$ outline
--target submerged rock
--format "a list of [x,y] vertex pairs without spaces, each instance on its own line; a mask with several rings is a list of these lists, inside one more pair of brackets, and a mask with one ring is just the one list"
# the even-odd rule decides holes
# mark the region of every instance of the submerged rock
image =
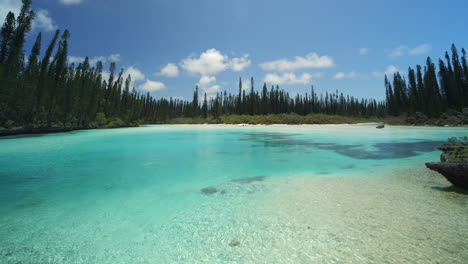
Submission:
[[443,151],[440,158],[441,162],[429,162],[425,164],[427,168],[438,172],[444,176],[449,181],[455,186],[463,188],[468,189],[468,143],[451,143],[439,146],[438,149]]
[[245,178],[237,179],[232,181],[232,182],[244,184],[248,184],[254,182],[259,182],[264,181],[265,177],[266,176],[255,176],[257,177]]
[[233,240],[230,242],[230,246],[236,246],[240,245],[240,242],[237,240]]
[[218,191],[215,187],[209,186],[211,187],[208,187],[201,189],[201,192],[205,194],[210,195],[216,193]]
[[386,126],[384,124],[380,124],[375,127],[378,129],[382,129]]

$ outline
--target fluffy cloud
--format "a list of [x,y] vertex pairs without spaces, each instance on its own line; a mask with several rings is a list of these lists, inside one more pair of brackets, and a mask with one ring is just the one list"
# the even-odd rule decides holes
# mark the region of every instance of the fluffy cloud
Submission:
[[202,75],[214,75],[218,73],[227,69],[226,60],[227,62],[227,56],[222,54],[216,49],[209,49],[201,54],[198,58],[196,57],[191,57],[184,59],[181,63],[181,67],[187,71],[191,73],[198,73]]
[[[215,93],[219,91],[221,87],[217,84],[215,75],[226,70],[231,70],[237,72],[241,71],[251,65],[248,54],[246,54],[241,57],[230,58],[226,55],[215,49],[208,49],[200,54],[199,56],[193,55],[185,59],[180,62],[180,67],[188,72],[192,74],[200,74],[201,77],[197,85],[207,93]],[[159,74],[163,75],[163,70]]]
[[243,70],[249,66],[250,66],[251,62],[248,58],[250,57],[248,56],[250,55],[246,54],[242,57],[237,58],[233,58],[230,62],[230,66],[233,71],[238,72]]
[[399,71],[397,67],[393,65],[389,65],[386,70],[385,73],[385,74],[390,75],[395,73]]
[[228,56],[223,54],[219,51],[215,49],[209,49],[197,56],[191,56],[183,60],[180,64],[182,68],[190,73],[197,73],[203,76],[211,76],[215,75],[220,72],[230,69],[237,71],[241,71],[247,67],[252,63],[248,59],[248,55],[244,55],[243,57],[230,59]]
[[34,18],[33,25],[33,30],[36,29],[43,30],[48,32],[53,31],[57,29],[57,26],[50,16],[48,11],[43,9],[39,9],[36,13],[35,20]]
[[432,48],[432,46],[427,44],[423,44],[413,48],[403,45],[401,45],[395,48],[390,52],[389,56],[392,57],[398,57],[406,55],[416,56],[417,55],[422,55],[428,53]]
[[112,62],[119,62],[121,58],[121,55],[119,54],[113,54],[109,55],[107,59]]
[[298,76],[294,73],[284,73],[280,75],[275,73],[268,73],[264,78],[264,82],[269,83],[276,85],[289,84],[307,84],[311,83],[312,79],[313,78],[317,78],[322,77],[323,73],[308,74],[310,73],[303,73],[299,76]]
[[402,46],[399,46],[393,49],[390,54],[390,57],[399,57],[405,55],[405,54],[408,49],[408,47],[406,46],[400,45]]
[[83,2],[83,0],[60,0],[61,3],[65,5],[70,5],[79,4]]
[[334,63],[332,58],[328,56],[320,56],[316,53],[309,53],[305,57],[295,56],[294,60],[283,59],[267,62],[260,64],[260,67],[264,70],[278,71],[282,72],[287,71],[293,71],[298,69],[311,68],[322,68],[333,67]]
[[176,77],[179,75],[179,71],[178,66],[172,63],[168,63],[167,65],[163,67],[159,73],[156,74],[159,75],[167,77]]
[[[131,75],[131,79],[132,81],[130,85],[132,87],[138,86],[135,84],[144,80],[145,80],[145,75],[138,69],[132,66],[128,67],[126,67],[122,76],[125,80],[129,74]],[[102,75],[102,79],[107,81],[109,79],[110,73],[107,71],[103,71],[101,75]],[[116,76],[119,73],[115,73]]]
[[427,44],[423,44],[409,50],[409,55],[422,55],[428,53],[432,48],[433,47]]
[[369,51],[368,48],[363,48],[359,49],[359,54],[362,55],[366,55],[368,52]]
[[340,72],[339,72],[333,77],[336,79],[342,79],[346,78],[350,79],[359,78],[366,78],[370,77],[366,74],[361,74],[354,71],[352,71],[348,73]]
[[207,93],[207,94],[214,93],[218,92],[220,90],[220,86],[216,84],[216,77],[214,76],[202,76],[198,82],[197,85]]
[[[121,58],[121,55],[119,54],[112,54],[108,56],[96,56],[92,58],[89,58],[89,62],[91,65],[95,65],[98,61],[100,61],[104,63],[109,62],[119,62]],[[68,56],[68,61],[71,63],[75,63],[75,64],[83,62],[85,59],[84,57],[74,56]]]
[[146,82],[139,86],[140,89],[145,91],[150,92],[158,91],[166,89],[166,87],[164,83],[157,81],[152,81],[147,79]]
[[384,77],[384,75],[391,76],[395,73],[400,71],[397,67],[393,65],[389,65],[384,72],[380,72],[376,71],[372,73],[372,76],[379,79]]
[[339,72],[333,77],[336,79],[342,79],[346,77],[345,73],[341,72]]
[[132,83],[135,82],[141,81],[145,79],[145,75],[138,69],[132,66],[131,66],[127,68],[126,69],[123,74],[123,75],[125,79],[129,74],[131,75]]

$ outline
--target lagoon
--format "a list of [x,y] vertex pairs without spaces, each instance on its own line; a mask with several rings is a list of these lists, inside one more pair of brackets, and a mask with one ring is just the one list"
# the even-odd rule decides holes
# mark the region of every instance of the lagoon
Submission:
[[[108,130],[92,130],[30,136],[5,137],[0,139],[0,263],[316,263],[461,263],[468,258],[468,196],[452,190],[443,177],[425,168],[424,161],[437,161],[441,152],[435,149],[451,136],[467,136],[468,128],[453,128],[389,126],[381,130],[375,129],[375,125],[354,125],[252,126],[218,125],[160,125]],[[238,246],[229,245],[232,240],[240,241]]]

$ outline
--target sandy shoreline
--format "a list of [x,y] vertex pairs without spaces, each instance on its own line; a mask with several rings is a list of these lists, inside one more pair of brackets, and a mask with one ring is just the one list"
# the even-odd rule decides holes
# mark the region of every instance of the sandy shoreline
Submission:
[[[250,128],[259,128],[257,127],[266,128],[321,128],[352,127],[359,127],[368,126],[371,128],[383,123],[373,122],[368,123],[341,124],[206,124],[160,124],[146,124],[139,127],[156,127],[160,126],[179,127],[204,128],[243,128],[241,127]],[[386,127],[401,128],[441,128],[439,129],[448,128],[457,128],[464,129],[468,128],[468,126],[443,127],[437,126],[426,126],[404,125],[391,125],[385,124]]]
[[[267,188],[263,203],[257,210],[260,219],[267,219],[267,224],[275,231],[271,233],[269,239],[281,241],[287,245],[284,250],[290,250],[289,254],[281,251],[271,252],[288,263],[319,263],[333,260],[338,263],[463,263],[468,257],[468,219],[468,195],[453,192],[448,182],[438,174],[422,168],[405,168],[386,172],[381,175],[369,175],[354,177],[294,177],[271,179],[266,182]],[[292,257],[284,259],[287,254]]]
[[[194,211],[186,212],[191,216],[196,215],[187,227],[185,215],[175,218],[170,229],[185,234],[178,245],[178,257],[172,261],[199,263],[375,263],[464,263],[468,256],[468,195],[453,192],[448,182],[438,174],[423,168],[406,167],[385,170],[373,175],[344,175],[338,176],[320,175],[273,177],[247,183],[228,182],[214,187],[227,191],[206,196],[206,203]],[[232,238],[240,241],[240,245],[235,247],[228,246]]]

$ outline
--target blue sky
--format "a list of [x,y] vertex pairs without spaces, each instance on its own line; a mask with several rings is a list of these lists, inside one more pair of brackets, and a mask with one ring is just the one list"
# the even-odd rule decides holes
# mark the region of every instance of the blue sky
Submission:
[[[43,31],[43,50],[47,44],[55,28],[70,29],[71,35],[69,53],[71,61],[78,62],[85,56],[106,61],[106,68],[112,59],[132,74],[134,87],[142,91],[150,91],[156,98],[173,96],[189,99],[196,84],[211,95],[219,91],[237,92],[238,78],[242,77],[246,85],[252,75],[255,79],[255,88],[259,90],[265,81],[270,86],[276,84],[292,93],[303,93],[310,90],[310,85],[314,85],[319,92],[336,90],[359,97],[384,98],[383,74],[400,70],[406,73],[407,67],[424,63],[427,56],[437,59],[454,43],[460,48],[467,47],[468,37],[466,33],[468,1],[399,1],[359,1],[313,1],[197,0],[33,0],[33,8],[38,14],[33,31],[29,34],[28,51],[38,31]],[[19,10],[21,0],[0,0],[0,15],[4,18],[6,10]]]

